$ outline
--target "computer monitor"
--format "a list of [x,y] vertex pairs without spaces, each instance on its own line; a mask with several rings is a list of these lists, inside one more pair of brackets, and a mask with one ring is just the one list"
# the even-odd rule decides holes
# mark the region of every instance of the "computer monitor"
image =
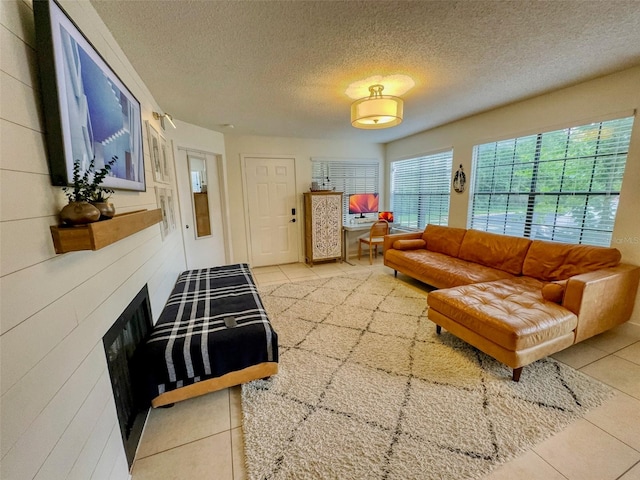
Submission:
[[364,194],[351,194],[349,197],[349,214],[360,214],[360,218],[364,218],[364,213],[378,213],[379,207],[379,193],[366,193]]

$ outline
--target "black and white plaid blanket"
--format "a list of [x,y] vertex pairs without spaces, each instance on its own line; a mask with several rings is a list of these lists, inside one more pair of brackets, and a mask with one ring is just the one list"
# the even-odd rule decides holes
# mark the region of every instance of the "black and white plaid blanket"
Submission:
[[146,382],[151,398],[168,391],[235,371],[264,362],[278,362],[277,335],[270,323],[247,264],[236,264],[219,267],[186,271],[179,275],[175,286],[145,347],[144,359]]

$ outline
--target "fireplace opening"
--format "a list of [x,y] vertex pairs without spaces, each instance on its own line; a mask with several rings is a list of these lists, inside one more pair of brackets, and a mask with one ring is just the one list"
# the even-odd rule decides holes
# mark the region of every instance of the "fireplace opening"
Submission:
[[150,408],[150,402],[142,387],[144,383],[141,377],[140,346],[147,340],[152,328],[152,318],[147,286],[145,285],[116,321],[103,338],[103,342],[123,441],[129,468],[131,468],[140,439],[146,418]]

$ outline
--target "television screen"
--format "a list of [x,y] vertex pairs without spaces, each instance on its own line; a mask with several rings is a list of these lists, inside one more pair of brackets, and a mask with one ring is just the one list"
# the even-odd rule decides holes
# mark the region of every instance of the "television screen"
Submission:
[[128,190],[145,191],[145,172],[142,139],[141,108],[138,101],[62,8],[53,0],[33,2],[37,46],[44,114],[47,131],[48,158],[53,185],[67,186],[71,181],[74,164],[78,162],[83,173],[93,158],[98,170],[113,158],[118,158],[103,183],[105,187]]
[[379,197],[378,193],[368,193],[364,194],[353,194],[349,196],[349,214],[361,214],[361,216],[366,213],[378,213],[379,205]]

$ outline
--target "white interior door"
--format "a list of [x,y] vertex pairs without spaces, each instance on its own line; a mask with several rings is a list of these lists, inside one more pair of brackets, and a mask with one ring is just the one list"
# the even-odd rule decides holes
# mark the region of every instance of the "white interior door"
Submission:
[[244,156],[244,164],[246,203],[248,211],[249,247],[252,267],[298,262],[296,207],[295,159],[291,158],[262,158]]
[[[225,253],[225,231],[223,215],[220,175],[220,156],[212,153],[187,150],[179,147],[176,157],[176,176],[179,193],[183,235],[187,268],[196,269],[222,265],[228,263]],[[196,201],[202,206],[203,202],[208,209],[209,223],[209,230],[198,229],[198,221],[196,221]]]

